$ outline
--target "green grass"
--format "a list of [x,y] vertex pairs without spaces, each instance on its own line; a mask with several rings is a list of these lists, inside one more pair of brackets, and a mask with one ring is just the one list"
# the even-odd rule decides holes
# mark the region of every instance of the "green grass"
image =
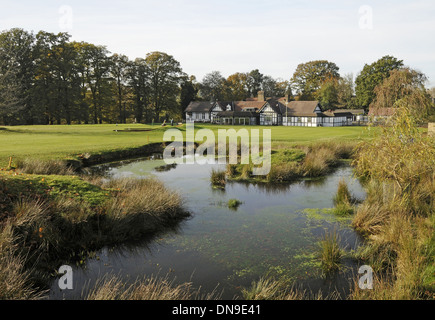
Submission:
[[[0,131],[0,167],[7,167],[10,157],[17,159],[33,158],[43,160],[53,160],[76,159],[79,154],[89,153],[93,154],[138,147],[151,143],[162,142],[164,131],[173,127],[162,127],[158,125],[128,124],[121,124],[117,126],[113,124],[105,124],[101,125],[82,125],[26,126],[0,127],[5,129]],[[367,136],[364,127],[309,128],[301,127],[234,126],[204,125],[196,125],[194,130],[205,129],[211,129],[217,135],[219,129],[260,129],[260,136],[262,129],[272,129],[272,144],[301,144],[315,141],[336,139],[345,140],[358,140]],[[142,129],[154,129],[149,131],[128,132],[127,128]],[[185,126],[179,127],[185,135]]]

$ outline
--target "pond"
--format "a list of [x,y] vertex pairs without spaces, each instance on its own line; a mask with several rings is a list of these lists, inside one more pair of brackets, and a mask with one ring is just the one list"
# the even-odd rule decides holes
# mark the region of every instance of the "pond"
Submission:
[[[350,226],[350,219],[338,218],[323,210],[333,207],[333,199],[340,179],[344,179],[355,197],[363,199],[366,194],[357,180],[352,177],[352,168],[345,166],[339,168],[332,174],[320,180],[302,181],[290,184],[253,184],[229,182],[224,190],[214,189],[210,183],[210,175],[213,168],[226,169],[222,164],[182,164],[164,167],[164,160],[154,159],[123,162],[96,167],[95,170],[109,178],[128,177],[142,178],[152,176],[164,182],[167,187],[179,192],[185,200],[185,207],[192,213],[192,217],[183,222],[176,231],[171,230],[157,238],[133,247],[105,248],[96,253],[95,257],[88,258],[83,265],[73,267],[73,290],[59,290],[57,279],[51,284],[50,299],[79,299],[96,280],[107,274],[117,275],[128,282],[147,275],[169,276],[176,283],[191,282],[205,294],[216,289],[224,300],[241,296],[241,288],[250,286],[252,282],[267,274],[276,277],[284,277],[315,293],[320,289],[325,295],[336,289],[345,296],[348,292],[357,267],[355,262],[350,259],[343,259],[344,270],[333,276],[323,277],[316,255],[318,243],[326,232],[336,230],[340,236],[342,247],[349,251],[357,248],[362,241]],[[227,202],[231,199],[238,199],[242,204],[236,209],[230,209]]]

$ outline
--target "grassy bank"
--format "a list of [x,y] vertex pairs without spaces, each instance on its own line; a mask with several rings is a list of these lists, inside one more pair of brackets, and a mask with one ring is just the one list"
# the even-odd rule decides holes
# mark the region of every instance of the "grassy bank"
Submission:
[[319,141],[298,145],[278,145],[272,149],[271,160],[271,171],[265,176],[255,176],[252,174],[254,165],[252,163],[248,164],[227,164],[226,176],[229,180],[266,183],[282,183],[293,182],[305,178],[317,178],[322,177],[330,173],[341,164],[352,157],[353,151],[357,144],[357,141],[340,142],[328,141]]
[[35,175],[24,174],[13,171],[3,171],[0,175],[0,208],[2,209],[0,237],[0,252],[1,264],[0,279],[16,278],[15,285],[0,290],[0,298],[6,299],[27,298],[38,295],[34,288],[43,289],[53,271],[65,261],[80,263],[89,253],[104,246],[125,245],[131,242],[146,241],[162,232],[175,228],[180,221],[189,215],[182,209],[183,202],[180,196],[168,189],[159,181],[152,179],[133,180],[129,179],[115,180],[108,182],[98,179],[87,181],[77,176]]

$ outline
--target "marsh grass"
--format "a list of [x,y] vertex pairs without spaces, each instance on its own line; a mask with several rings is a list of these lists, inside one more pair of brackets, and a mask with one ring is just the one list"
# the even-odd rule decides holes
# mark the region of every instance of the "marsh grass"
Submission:
[[265,276],[256,281],[252,282],[250,287],[246,288],[242,288],[242,299],[247,300],[282,300],[280,301],[289,300],[338,300],[340,296],[337,291],[332,292],[327,295],[323,295],[322,291],[314,292],[304,289],[300,286],[298,286],[294,283],[290,283],[287,279],[281,278],[276,279],[272,277]]
[[337,191],[333,199],[334,205],[335,206],[332,211],[335,215],[342,216],[347,216],[353,214],[354,210],[354,203],[356,202],[354,198],[351,194],[348,187],[346,182],[341,178],[338,185]]
[[319,255],[321,263],[322,268],[325,273],[330,273],[339,270],[341,266],[341,260],[344,254],[342,250],[339,245],[340,241],[339,235],[337,234],[336,230],[329,233],[325,233],[322,240],[319,243]]
[[289,287],[287,283],[281,280],[275,280],[274,278],[262,277],[257,281],[252,282],[251,287],[242,289],[242,296],[244,300],[301,300],[304,298],[305,292],[301,292]]
[[389,126],[382,128],[382,134],[374,136],[372,140],[360,144],[357,149],[357,155],[354,162],[357,174],[366,180],[367,198],[357,209],[352,225],[366,237],[366,244],[358,252],[360,258],[378,272],[386,275],[375,282],[374,289],[368,292],[354,291],[352,298],[357,299],[433,299],[435,290],[435,275],[433,266],[435,261],[434,222],[435,146],[429,138],[422,136],[416,125],[416,121],[404,100],[399,103],[397,111]]
[[163,277],[153,276],[138,278],[133,284],[128,284],[122,281],[119,277],[112,275],[107,275],[98,281],[95,285],[84,298],[86,300],[173,300],[212,300],[220,298],[220,294],[215,290],[210,293],[202,294],[200,289],[194,289],[191,282],[187,282],[180,284],[176,284],[174,279],[170,280],[168,275]]
[[124,283],[121,279],[115,276],[107,276],[96,283],[95,287],[91,290],[85,298],[85,300],[189,300],[194,295],[191,282],[188,282],[180,285],[176,285],[166,277],[164,278],[150,277],[135,281],[134,283],[129,285]]
[[[151,179],[122,179],[108,182],[99,179],[100,186],[93,185],[99,193],[104,191],[108,196],[97,203],[85,201],[89,198],[71,197],[69,193],[58,193],[35,196],[13,196],[9,215],[1,220],[0,247],[2,256],[7,248],[13,257],[21,257],[20,260],[11,261],[11,265],[19,264],[20,268],[14,267],[22,276],[22,282],[11,282],[16,288],[9,296],[20,296],[20,291],[24,298],[27,291],[20,289],[28,281],[39,288],[45,286],[54,267],[66,261],[81,261],[88,253],[109,245],[123,245],[133,241],[140,241],[165,230],[174,228],[181,220],[190,215],[182,209],[183,201],[178,194],[166,188],[161,182]],[[9,279],[12,270],[1,267],[0,278]],[[13,181],[18,184],[12,189],[0,190],[0,193],[13,191],[21,182],[34,183],[21,178]],[[8,260],[1,256],[3,262]],[[21,278],[17,275],[17,281]]]
[[214,187],[221,188],[225,188],[226,184],[226,173],[225,171],[212,169],[211,174],[211,178],[210,178],[212,186]]
[[4,251],[2,247],[0,254],[0,300],[39,300],[45,297],[46,292],[42,291],[37,288],[35,288],[31,280],[31,273],[24,268],[25,263],[24,258],[15,255],[9,251]]
[[74,175],[74,169],[68,165],[66,161],[58,160],[43,160],[32,158],[26,158],[24,159],[19,159],[15,160],[15,165],[18,171],[29,174],[57,175]]

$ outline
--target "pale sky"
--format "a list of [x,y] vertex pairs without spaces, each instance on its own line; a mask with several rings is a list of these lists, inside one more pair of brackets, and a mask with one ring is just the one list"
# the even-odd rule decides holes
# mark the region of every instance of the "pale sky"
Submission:
[[435,86],[435,0],[388,0],[384,1],[334,0],[329,1],[313,0],[302,1],[288,0],[203,0],[87,1],[50,0],[46,1],[10,1],[0,0],[0,30],[19,27],[29,31],[69,32],[75,41],[83,41],[106,46],[110,52],[124,54],[131,58],[144,57],[150,51],[162,51],[174,56],[181,64],[183,71],[201,81],[204,75],[215,70],[219,71],[226,77],[236,72],[247,72],[256,69],[275,78],[290,79],[299,63],[323,59],[334,62],[339,66],[341,75],[352,73],[356,76],[366,63],[371,63],[386,55],[391,55],[404,61],[405,65],[425,73],[429,78],[429,86]]

